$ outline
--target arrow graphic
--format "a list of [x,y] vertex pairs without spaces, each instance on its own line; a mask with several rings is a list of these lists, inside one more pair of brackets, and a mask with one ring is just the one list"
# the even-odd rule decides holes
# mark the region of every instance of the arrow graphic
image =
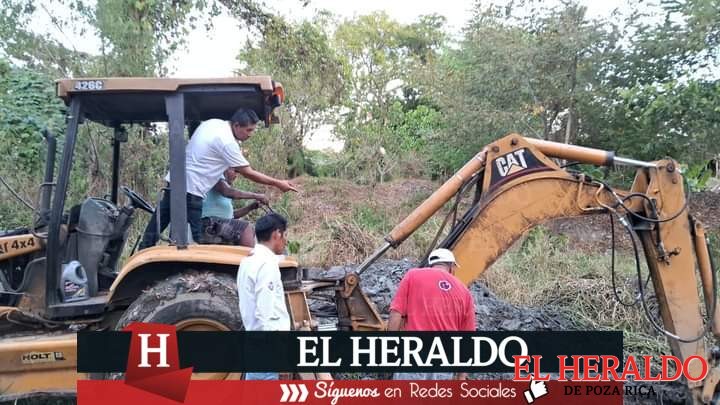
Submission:
[[291,398],[290,396],[289,402],[296,402],[300,392],[298,388],[295,384],[289,384],[290,389],[292,393]]
[[290,392],[286,384],[280,384],[281,389],[283,393],[281,398],[280,401],[281,402],[287,402]]
[[308,390],[304,384],[300,384],[297,386],[299,386],[301,393],[301,395],[299,399],[298,398],[298,402],[305,402],[308,396]]
[[279,384],[282,391],[282,396],[279,402],[305,402],[308,396],[309,392],[307,388],[304,384]]

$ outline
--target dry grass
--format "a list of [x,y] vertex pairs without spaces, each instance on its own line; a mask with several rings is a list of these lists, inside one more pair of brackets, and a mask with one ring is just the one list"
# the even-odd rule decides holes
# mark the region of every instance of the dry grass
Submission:
[[[658,335],[647,320],[639,304],[629,307],[624,306],[617,301],[613,293],[610,275],[610,256],[573,250],[566,239],[549,233],[544,227],[534,229],[525,239],[519,242],[484,275],[489,287],[500,297],[514,304],[535,307],[551,307],[573,320],[577,329],[592,330],[622,330],[624,334],[624,346],[626,354],[660,355],[671,353],[665,338]],[[637,281],[634,259],[622,253],[616,258],[617,289],[624,302],[632,302],[635,296]],[[651,308],[657,306],[653,297],[647,297]]]
[[[330,178],[299,177],[293,180],[301,187],[301,194],[281,194],[271,191],[272,208],[289,218],[290,224],[290,240],[297,243],[299,249],[295,254],[304,266],[328,266],[361,262],[383,243],[385,235],[433,191],[437,185],[427,180],[399,180],[371,187],[362,187],[342,179]],[[396,250],[391,250],[387,256],[391,258],[412,257],[420,256],[432,239],[441,219],[433,218]]]

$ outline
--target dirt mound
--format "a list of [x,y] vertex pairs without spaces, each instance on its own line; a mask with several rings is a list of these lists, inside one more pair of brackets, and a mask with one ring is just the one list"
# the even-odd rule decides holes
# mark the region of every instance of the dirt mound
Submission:
[[[597,215],[578,218],[568,218],[549,221],[547,225],[554,233],[566,236],[572,247],[587,252],[597,252],[604,253],[609,251],[612,245],[611,241],[610,222],[608,215]],[[708,231],[712,233],[720,233],[720,194],[712,192],[691,193],[689,200],[689,211],[693,217],[702,222]],[[618,250],[628,251],[632,248],[630,240],[625,230],[615,221],[616,246]]]
[[706,228],[714,232],[720,231],[720,203],[720,193],[710,192],[691,193],[689,206],[691,213],[694,217],[702,222]]
[[[563,330],[572,328],[572,323],[564,318],[561,314],[542,309],[515,306],[500,299],[493,294],[481,280],[470,285],[470,289],[475,301],[477,322],[479,330]],[[389,316],[389,309],[391,301],[404,274],[411,268],[415,266],[415,262],[405,259],[403,260],[380,260],[368,268],[361,276],[361,286],[370,299],[374,302],[383,318]],[[320,271],[317,275],[323,278],[340,278],[347,273],[355,270],[355,266],[335,266],[326,271]],[[311,304],[311,309],[315,311],[314,315],[324,318],[337,316],[334,306],[325,302]]]

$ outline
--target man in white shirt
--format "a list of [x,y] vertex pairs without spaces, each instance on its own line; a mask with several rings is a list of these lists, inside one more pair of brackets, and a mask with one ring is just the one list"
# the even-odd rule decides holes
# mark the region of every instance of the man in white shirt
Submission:
[[[230,121],[212,119],[202,122],[192,135],[186,147],[186,160],[187,216],[194,241],[199,240],[202,234],[202,203],[207,193],[222,177],[225,170],[230,167],[243,176],[257,183],[274,186],[283,192],[291,191],[298,192],[296,186],[290,181],[277,179],[252,169],[249,163],[243,156],[238,143],[249,139],[256,128],[259,118],[253,110],[242,108],[233,114]],[[159,238],[157,223],[157,215],[153,215],[146,228],[139,249],[155,246]],[[158,207],[160,214],[160,233],[166,228],[170,221],[170,193],[165,191]],[[169,172],[165,179],[169,183]]]
[[[280,274],[279,263],[287,243],[286,234],[287,220],[277,213],[271,213],[262,217],[256,222],[255,229],[257,242],[251,254],[243,259],[240,264],[237,276],[237,282],[240,311],[245,330],[250,331],[291,331],[290,319],[285,301],[285,296]],[[278,380],[278,373],[256,373],[250,372],[246,374],[246,380]]]

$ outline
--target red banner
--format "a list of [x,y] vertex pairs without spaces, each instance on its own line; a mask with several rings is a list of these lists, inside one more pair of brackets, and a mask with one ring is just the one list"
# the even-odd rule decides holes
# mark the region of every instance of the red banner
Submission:
[[[125,383],[140,389],[151,392],[181,403],[185,397],[192,373],[192,368],[179,369],[178,345],[175,325],[144,323],[133,323],[123,330],[133,332],[125,377]],[[151,353],[155,355],[153,364],[149,361]]]
[[123,381],[78,381],[78,405],[141,405],[145,404],[164,405],[186,404],[191,405],[259,404],[355,405],[391,404],[395,405],[426,404],[430,405],[453,404],[569,404],[587,405],[614,404],[621,405],[623,401],[623,384],[618,382],[602,383],[577,383],[556,381],[524,383],[509,381],[481,380],[453,381],[383,381],[375,380],[293,381],[289,380],[271,381],[213,381],[191,380],[183,402],[179,402],[161,395],[137,388]]
[[586,405],[622,404],[624,391],[621,382],[605,382],[583,383],[548,381],[517,382],[506,380],[432,381],[325,380],[286,380],[264,381],[220,380],[191,380],[192,368],[180,368],[178,344],[175,328],[168,325],[135,323],[126,328],[132,335],[124,381],[78,381],[78,405],[100,404],[104,405],[183,404],[193,405],[256,404],[363,405],[386,404],[396,405],[411,404],[475,404],[482,403],[505,404],[552,404],[556,403]]

